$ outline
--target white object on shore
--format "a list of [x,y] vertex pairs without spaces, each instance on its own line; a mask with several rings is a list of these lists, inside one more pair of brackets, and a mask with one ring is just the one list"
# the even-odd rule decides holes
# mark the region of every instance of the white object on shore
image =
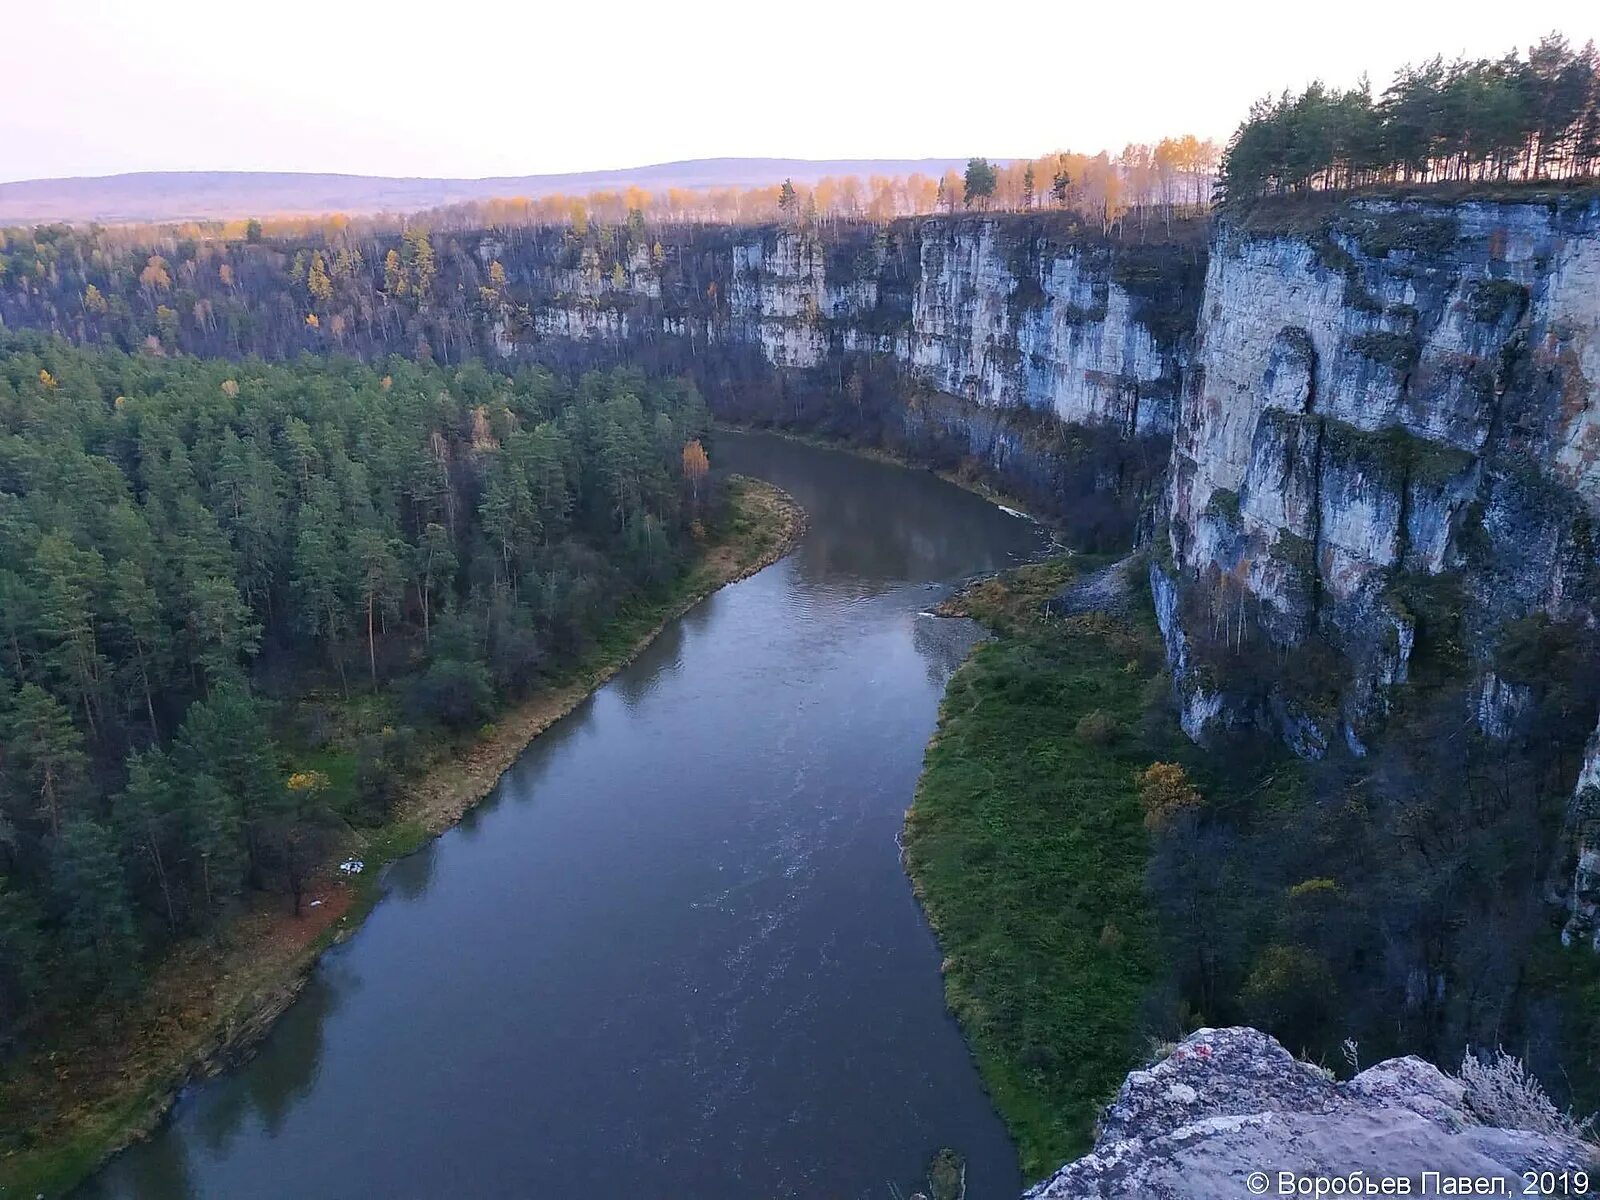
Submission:
[[353,875],[361,873],[364,868],[364,861],[352,858],[341,863],[339,868],[341,872],[347,875]]

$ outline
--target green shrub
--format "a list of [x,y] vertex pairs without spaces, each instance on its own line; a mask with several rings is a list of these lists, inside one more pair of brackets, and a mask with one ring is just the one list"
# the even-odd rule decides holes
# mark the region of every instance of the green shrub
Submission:
[[1095,746],[1105,746],[1114,741],[1121,734],[1121,729],[1115,719],[1097,708],[1079,720],[1075,728],[1075,734],[1079,740]]
[[1496,324],[1509,312],[1519,317],[1529,303],[1529,290],[1525,286],[1510,280],[1486,279],[1477,281],[1470,289],[1468,301],[1474,319],[1485,324]]
[[1419,350],[1416,341],[1412,336],[1390,332],[1379,331],[1360,334],[1350,339],[1350,348],[1357,353],[1403,374],[1415,366]]

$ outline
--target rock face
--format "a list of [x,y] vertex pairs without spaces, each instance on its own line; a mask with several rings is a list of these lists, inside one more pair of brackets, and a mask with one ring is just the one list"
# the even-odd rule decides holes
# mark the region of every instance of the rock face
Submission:
[[[699,233],[671,248],[679,264],[689,258],[697,286],[676,290],[661,283],[674,264],[636,255],[608,276],[591,250],[576,268],[532,266],[531,320],[520,339],[501,338],[498,352],[509,357],[549,340],[628,342],[688,336],[704,344],[751,345],[771,367],[809,371],[857,354],[887,359],[931,389],[992,409],[1033,409],[1072,424],[1109,427],[1134,435],[1170,435],[1205,253],[1154,240],[1147,246],[1123,246],[1084,237],[1049,222],[952,218],[896,222],[887,228],[837,226],[819,231],[777,228]],[[504,256],[508,248],[497,240],[480,249],[480,258]]]
[[944,392],[969,396],[988,407],[1022,407],[1050,412],[1066,422],[1114,427],[1132,434],[1171,433],[1183,346],[1162,347],[1137,311],[1136,301],[1122,281],[1113,256],[1085,246],[1003,236],[999,225],[988,223],[931,223],[922,229],[918,278],[907,336],[892,343],[893,353]]
[[935,466],[971,462],[1045,513],[1088,522],[1108,545],[1126,545],[1163,469],[1197,311],[1206,252],[1193,227],[1140,244],[1096,238],[1058,220],[950,217],[810,229],[726,227],[671,231],[653,254],[634,255],[607,268],[592,251],[571,249],[532,241],[521,248],[485,240],[476,253],[484,263],[505,259],[515,286],[503,304],[489,344],[499,356],[589,366],[607,356],[689,371],[716,412],[736,420],[799,425],[872,438]]
[[[327,247],[281,241],[231,246],[220,268],[208,243],[170,251],[177,291],[159,295],[137,283],[139,255],[118,266],[89,240],[41,230],[36,259],[0,289],[0,323],[143,352],[278,358],[329,351],[375,360],[394,353],[455,364],[477,357],[509,370],[532,362],[571,372],[620,365],[691,376],[716,414],[743,423],[786,426],[884,446],[927,465],[985,474],[1044,514],[1089,525],[1085,546],[1126,548],[1164,473],[1182,373],[1190,353],[1206,256],[1206,229],[1197,221],[1157,221],[1110,239],[1061,211],[1026,214],[917,217],[884,222],[835,220],[767,226],[612,223],[433,231],[426,287],[406,284],[412,248],[395,234],[376,234],[341,250],[331,295],[317,299],[304,290],[303,262]],[[108,303],[85,306],[90,285]]]
[[1588,943],[1596,952],[1600,952],[1600,827],[1596,827],[1600,819],[1600,726],[1587,745],[1585,757],[1568,811],[1567,825],[1577,849],[1577,860],[1568,894],[1569,917],[1562,930],[1563,944]]
[[[1593,1148],[1573,1137],[1486,1126],[1473,1113],[1463,1084],[1416,1057],[1384,1061],[1343,1084],[1293,1057],[1271,1037],[1251,1028],[1199,1029],[1154,1066],[1130,1074],[1112,1104],[1102,1114],[1093,1151],[1026,1193],[1030,1200],[1205,1200],[1296,1193],[1280,1191],[1280,1171],[1312,1181],[1361,1172],[1367,1180],[1408,1178],[1412,1195],[1452,1194],[1442,1176],[1502,1180],[1506,1195],[1524,1195],[1523,1171],[1588,1170]],[[1269,1188],[1256,1191],[1249,1179],[1254,1172],[1265,1172]]]
[[[1489,735],[1505,737],[1527,705],[1526,688],[1495,675],[1492,655],[1500,626],[1534,612],[1581,624],[1593,623],[1597,573],[1594,527],[1600,512],[1600,203],[1582,204],[1351,203],[1311,234],[1221,227],[1213,242],[1192,370],[1188,374],[1174,440],[1159,588],[1169,591],[1162,622],[1194,734],[1216,719],[1273,724],[1301,754],[1318,757],[1338,738],[1360,753],[1364,729],[1386,711],[1388,689],[1407,679],[1421,601],[1446,586],[1460,590],[1477,687],[1477,723]],[[1282,655],[1316,640],[1346,660],[1343,667],[1298,689],[1269,680],[1252,695],[1221,695],[1230,685],[1199,667],[1207,641],[1243,640],[1246,626]]]

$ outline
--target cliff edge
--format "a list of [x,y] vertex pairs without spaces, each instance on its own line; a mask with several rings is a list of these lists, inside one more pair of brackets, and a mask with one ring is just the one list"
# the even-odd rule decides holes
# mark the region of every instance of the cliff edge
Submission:
[[[1237,1200],[1248,1195],[1295,1194],[1296,1181],[1345,1179],[1348,1194],[1362,1194],[1387,1179],[1410,1181],[1376,1194],[1459,1195],[1458,1180],[1501,1180],[1493,1194],[1525,1195],[1524,1172],[1585,1171],[1594,1157],[1594,1147],[1558,1127],[1566,1124],[1553,1109],[1530,1109],[1522,1123],[1543,1129],[1503,1128],[1485,1117],[1507,1122],[1514,1107],[1481,1082],[1464,1082],[1413,1056],[1384,1061],[1339,1084],[1321,1069],[1293,1058],[1274,1038],[1251,1028],[1198,1029],[1157,1064],[1131,1073],[1099,1121],[1094,1149],[1028,1192],[1026,1200],[1066,1200],[1084,1197],[1153,1200]],[[1360,1190],[1347,1182],[1360,1174]]]

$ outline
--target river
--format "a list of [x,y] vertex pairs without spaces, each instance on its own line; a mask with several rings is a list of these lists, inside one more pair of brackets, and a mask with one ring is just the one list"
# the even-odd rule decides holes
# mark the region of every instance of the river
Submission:
[[772,480],[800,500],[811,522],[796,554],[697,605],[586,703],[536,741],[463,823],[385,873],[384,897],[354,938],[325,955],[304,992],[246,1066],[188,1090],[154,1138],[119,1155],[83,1192],[88,1197],[474,1197],[875,1198],[913,1191],[931,1154],[947,1145],[965,1154],[973,1200],[1015,1196],[1021,1185],[1015,1153],[942,998],[938,951],[900,866],[897,839],[945,683],[978,632],[971,623],[924,616],[956,579],[1006,566],[1040,550],[1036,527],[932,476],[763,435],[718,434],[713,465]]

